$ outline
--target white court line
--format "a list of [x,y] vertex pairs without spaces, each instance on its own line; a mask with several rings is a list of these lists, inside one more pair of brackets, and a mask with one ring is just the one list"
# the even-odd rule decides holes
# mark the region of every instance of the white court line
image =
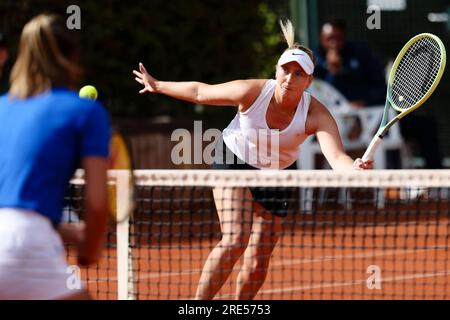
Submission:
[[[260,290],[257,295],[271,294],[291,292],[300,291],[304,291],[318,289],[331,288],[357,285],[367,283],[367,279],[357,280],[325,283],[313,285],[299,286],[282,288]],[[422,273],[405,275],[401,276],[381,278],[380,282],[391,282],[408,280],[413,279],[427,278],[443,276],[450,275],[450,271],[440,271],[442,272],[430,273]],[[218,298],[227,298],[234,297],[236,294],[224,294],[222,295],[216,297]],[[87,281],[90,282],[103,282],[100,280],[98,281]],[[181,273],[179,274],[188,274],[194,272]],[[112,278],[108,281],[113,281],[116,279]],[[146,279],[141,277],[140,279]]]
[[[367,278],[363,280],[355,280],[349,281],[333,282],[315,285],[299,286],[284,288],[270,289],[262,290],[257,294],[269,294],[289,292],[311,290],[323,288],[327,288],[347,286],[357,285],[362,284],[367,282]],[[404,275],[400,276],[381,278],[380,282],[389,282],[402,281],[411,279],[428,278],[442,276],[450,275],[450,270],[433,273],[421,273]],[[233,294],[229,296],[234,296]]]
[[[406,221],[408,222],[392,223],[387,223],[383,224],[379,222],[370,222],[363,225],[358,225],[356,226],[362,228],[371,227],[385,228],[390,227],[397,228],[402,226],[433,227],[436,225],[432,224],[426,224],[420,223],[413,221]],[[159,244],[153,245],[146,247],[151,250],[158,249],[169,249],[188,250],[195,249],[202,250],[205,248],[204,243],[200,243],[195,245],[163,245]],[[319,233],[316,231],[306,231],[302,230],[300,236],[314,236],[315,238],[319,238],[323,235],[328,235],[326,236],[335,235],[339,236],[341,235],[348,236],[348,233],[340,229],[345,229],[345,226],[338,226],[336,230],[331,234],[325,231]],[[291,238],[291,234],[287,233],[286,235],[282,233],[280,238],[287,237]],[[330,227],[333,225],[324,225],[316,224],[316,227]],[[211,247],[212,249],[215,245],[215,242]],[[420,235],[427,236],[424,234],[418,234]],[[389,235],[390,237],[395,236],[393,235]],[[295,235],[292,237],[296,237],[296,233]],[[375,235],[378,236],[383,236],[381,235]],[[220,233],[218,231],[218,236]]]
[[[353,259],[385,256],[389,255],[404,254],[414,253],[433,250],[444,250],[448,248],[442,246],[430,249],[419,249],[397,250],[380,251],[376,252],[343,255],[325,256],[318,257],[310,259],[286,259],[272,262],[270,266],[284,266],[298,264],[316,263],[320,262],[347,259]],[[136,276],[136,280],[141,280],[158,278],[180,276],[201,273],[202,269],[192,269],[179,272],[163,272],[157,273],[153,272],[149,273],[144,273],[138,276]],[[233,271],[239,270],[241,268],[238,266],[234,266]]]
[[300,264],[330,261],[344,259],[354,259],[374,257],[378,257],[390,255],[400,254],[404,254],[422,252],[432,250],[445,250],[448,248],[444,246],[439,246],[433,248],[419,249],[391,250],[377,251],[370,253],[348,254],[327,256],[323,256],[314,258],[306,259],[286,259],[273,262],[270,266],[282,266],[287,265]]

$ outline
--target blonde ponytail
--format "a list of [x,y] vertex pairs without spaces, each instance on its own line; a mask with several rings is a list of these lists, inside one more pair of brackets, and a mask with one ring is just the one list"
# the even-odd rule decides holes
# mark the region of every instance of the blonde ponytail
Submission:
[[279,22],[285,39],[288,45],[288,49],[292,49],[295,48],[295,31],[293,26],[290,20],[288,18],[284,23],[281,19]]
[[286,42],[288,46],[287,50],[295,49],[299,49],[307,53],[310,57],[314,65],[316,64],[316,58],[312,50],[296,42],[295,41],[295,30],[291,22],[288,18],[284,23],[280,18],[279,22]]

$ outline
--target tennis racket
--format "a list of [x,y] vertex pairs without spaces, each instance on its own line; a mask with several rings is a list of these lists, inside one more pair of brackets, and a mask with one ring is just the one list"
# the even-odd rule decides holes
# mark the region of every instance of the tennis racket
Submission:
[[127,220],[133,212],[134,206],[134,184],[132,162],[127,146],[122,136],[118,130],[115,130],[112,135],[110,143],[110,148],[109,167],[113,182],[109,187],[109,206],[112,217],[117,224],[119,224]]
[[[445,48],[441,40],[435,35],[428,33],[422,33],[409,40],[402,49],[396,58],[391,69],[388,81],[386,102],[380,127],[368,147],[362,158],[363,161],[372,160],[375,152],[377,148],[388,131],[393,125],[405,116],[419,107],[431,96],[438,84],[444,71],[446,62],[446,53]],[[399,112],[397,116],[388,122],[388,116],[390,107]]]

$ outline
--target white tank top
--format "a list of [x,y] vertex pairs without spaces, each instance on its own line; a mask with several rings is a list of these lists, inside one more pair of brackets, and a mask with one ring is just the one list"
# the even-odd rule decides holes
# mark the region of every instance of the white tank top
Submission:
[[300,150],[300,146],[307,137],[305,130],[305,125],[311,98],[310,93],[304,92],[300,100],[291,123],[284,130],[274,129],[270,129],[267,124],[266,115],[269,104],[274,94],[276,85],[276,80],[268,80],[255,101],[245,112],[238,112],[234,118],[223,132],[223,139],[226,145],[236,156],[244,161],[251,166],[262,169],[283,169],[288,167],[294,163],[298,158]]

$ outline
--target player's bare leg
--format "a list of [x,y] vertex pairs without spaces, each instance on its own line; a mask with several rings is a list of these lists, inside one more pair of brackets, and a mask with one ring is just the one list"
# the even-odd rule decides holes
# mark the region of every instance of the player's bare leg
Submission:
[[236,299],[253,299],[263,284],[266,278],[269,264],[272,253],[275,246],[278,241],[281,228],[281,223],[282,219],[263,209],[259,204],[255,204],[256,206],[255,215],[253,221],[253,227],[249,243],[244,255],[244,260],[243,265],[237,279],[236,294]]
[[196,294],[196,299],[211,299],[216,295],[227,279],[232,271],[235,264],[245,250],[249,241],[252,224],[252,196],[250,192],[247,188],[221,189],[217,188],[213,190],[222,233],[222,238],[209,255],[203,268]]

